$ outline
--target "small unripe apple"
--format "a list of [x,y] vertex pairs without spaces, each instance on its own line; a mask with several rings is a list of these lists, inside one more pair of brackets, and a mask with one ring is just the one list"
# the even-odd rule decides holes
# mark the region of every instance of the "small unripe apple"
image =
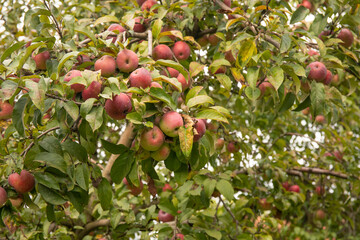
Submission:
[[153,128],[148,130],[144,130],[142,134],[141,133],[140,144],[142,147],[142,148],[148,151],[155,151],[159,149],[164,143],[165,139],[165,137],[163,133],[160,129],[159,127],[155,126]]
[[158,217],[159,221],[165,222],[169,222],[174,220],[175,219],[174,216],[161,210],[159,210]]
[[118,120],[124,119],[126,116],[126,114],[132,110],[132,104],[129,96],[123,93],[119,93],[121,94],[114,96],[112,100],[111,99],[107,99],[105,103],[105,110],[108,115],[112,118]]
[[29,172],[26,170],[22,170],[20,174],[20,175],[17,173],[13,173],[9,175],[8,180],[9,184],[19,193],[25,193],[29,192],[34,188],[35,184],[35,179],[33,175]]
[[171,150],[169,144],[165,143],[159,148],[159,149],[151,153],[151,157],[155,160],[157,161],[161,161],[165,160],[169,157]]
[[291,192],[295,192],[299,193],[300,191],[300,187],[297,185],[293,185],[289,187],[289,191]]
[[177,75],[177,80],[181,83],[182,87],[182,91],[184,91],[189,88],[191,81],[190,77],[187,81],[184,76],[184,74],[183,76],[180,72],[178,76]]
[[33,52],[32,57],[36,64],[36,68],[40,70],[46,70],[46,61],[50,59],[50,55],[49,51],[45,51],[35,55]]
[[204,120],[200,119],[195,123],[194,127],[198,133],[194,135],[193,140],[195,142],[199,141],[205,133],[206,131],[206,125]]
[[85,89],[82,92],[82,96],[83,100],[86,100],[90,98],[94,98],[98,99],[99,95],[101,91],[101,86],[102,86],[100,82],[96,81],[92,81],[90,85]]
[[155,61],[161,59],[166,59],[171,60],[173,58],[173,54],[171,48],[164,44],[158,44],[153,50],[152,56]]
[[129,79],[130,87],[136,87],[146,89],[144,88],[150,87],[152,79],[151,74],[147,69],[143,68],[138,68],[140,69],[137,69],[130,74]]
[[4,206],[8,199],[8,196],[6,190],[2,187],[0,187],[0,207]]
[[159,125],[161,129],[166,135],[170,137],[174,137],[178,136],[178,129],[184,125],[183,119],[181,115],[178,112],[172,111],[165,113],[161,119]]
[[[81,71],[77,70],[71,70],[66,74],[64,78],[64,82],[70,82],[72,78],[76,77],[80,77],[82,76]],[[75,92],[76,93],[82,92],[85,88],[86,87],[82,84],[75,83],[70,86]]]
[[270,210],[272,208],[272,204],[266,201],[268,200],[265,198],[261,198],[263,199],[259,199],[259,203],[262,209],[266,210]]
[[178,60],[185,60],[190,56],[191,52],[191,50],[187,43],[182,41],[179,41],[175,43],[172,49],[173,52],[175,56]]
[[164,187],[162,189],[163,192],[170,191],[174,190],[173,189],[169,183],[165,183]]
[[265,96],[263,95],[267,95],[268,92],[269,94],[270,89],[274,89],[274,86],[266,79],[257,87],[260,89],[261,93],[260,97]]
[[354,41],[354,37],[352,33],[349,29],[345,28],[341,30],[337,36],[337,38],[341,39],[343,42],[344,43],[339,43],[343,46],[347,48],[351,47],[351,45],[352,45]]
[[310,112],[310,108],[308,107],[303,110],[302,109],[302,113],[305,115],[308,115]]
[[12,117],[13,110],[13,106],[10,103],[6,102],[2,102],[0,99],[0,120],[6,120]]
[[133,71],[138,67],[139,59],[136,53],[131,50],[125,49],[123,49],[123,50],[119,52],[117,56],[116,61],[117,66],[121,72],[123,72],[128,73]]
[[141,180],[140,179],[140,183],[138,187],[137,187],[133,185],[129,184],[126,178],[125,179],[124,177],[123,182],[131,192],[134,196],[137,196],[142,192],[143,188],[143,184]]
[[225,141],[223,140],[225,139],[220,138],[216,140],[215,147],[217,150],[221,150],[224,146]]
[[308,68],[310,68],[310,70],[307,77],[308,77],[308,79],[317,81],[318,82],[323,82],[325,79],[327,74],[327,70],[324,64],[320,62],[313,62],[308,65]]
[[115,59],[111,56],[107,55],[105,55],[96,61],[94,65],[95,71],[101,71],[101,75],[105,77],[109,77],[115,73],[116,67],[116,63]]
[[325,117],[322,115],[317,115],[315,119],[315,122],[321,124],[325,123],[326,121]]

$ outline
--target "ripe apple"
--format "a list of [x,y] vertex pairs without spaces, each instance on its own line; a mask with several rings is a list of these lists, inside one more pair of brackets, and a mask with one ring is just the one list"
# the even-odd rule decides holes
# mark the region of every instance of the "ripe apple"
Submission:
[[159,210],[158,217],[159,221],[165,222],[169,222],[174,220],[175,219],[174,216],[161,210]]
[[311,2],[307,0],[303,0],[301,4],[298,5],[298,7],[301,6],[303,6],[307,8],[312,12],[314,10],[313,6]]
[[327,70],[327,72],[324,82],[325,85],[329,85],[331,82],[333,77],[331,71]]
[[148,130],[144,130],[142,134],[141,133],[140,144],[142,147],[142,148],[148,151],[155,151],[159,149],[164,143],[165,139],[165,137],[163,133],[160,129],[159,127],[155,126],[153,128]]
[[182,41],[179,41],[175,43],[172,49],[173,52],[175,56],[178,60],[185,60],[190,56],[191,50],[187,43],[186,43]]
[[334,85],[338,85],[339,83],[339,76],[340,75],[336,74],[333,76],[332,83]]
[[153,50],[152,56],[155,61],[161,59],[167,59],[171,60],[173,58],[173,54],[171,50],[167,45],[163,44],[158,44]]
[[[126,29],[119,24],[112,24],[108,27],[107,31],[112,31],[116,33],[121,33],[126,31]],[[110,37],[110,36],[107,38],[111,38],[113,39],[112,42],[115,43],[117,38],[118,37]]]
[[175,238],[173,237],[172,236],[172,240],[184,240],[184,235],[180,233],[177,233]]
[[221,74],[226,72],[226,67],[225,66],[221,66],[217,69],[216,70],[213,74]]
[[6,102],[2,102],[0,99],[0,120],[6,120],[12,117],[13,110],[13,106],[10,103]]
[[34,188],[35,184],[35,179],[33,175],[29,172],[26,170],[22,170],[20,174],[20,175],[17,173],[13,173],[9,175],[8,180],[9,184],[19,193],[25,193],[29,192]]
[[208,40],[211,46],[215,46],[220,42],[220,38],[218,38],[215,34],[211,34],[210,36],[209,34]]
[[143,22],[143,18],[141,17],[137,17],[133,20],[135,20],[135,23],[133,28],[134,32],[137,32],[141,33],[146,31],[146,27],[145,26],[142,22]]
[[150,87],[151,89],[151,87],[160,88],[164,88],[157,82],[151,82]]
[[36,55],[33,53],[32,52],[32,57],[36,64],[36,68],[40,70],[46,70],[46,61],[50,59],[50,55],[49,51],[45,51]]
[[111,99],[107,99],[105,103],[105,110],[108,115],[112,118],[118,120],[124,119],[126,116],[126,114],[132,110],[132,105],[131,100],[129,96],[123,93],[119,93],[121,94],[114,96],[112,100]]
[[258,87],[260,89],[261,93],[260,97],[264,96],[264,94],[265,96],[267,92],[268,93],[270,89],[274,89],[274,86],[267,80],[269,79],[265,79]]
[[130,87],[136,87],[146,89],[144,88],[150,87],[152,79],[151,74],[147,69],[143,68],[138,68],[140,69],[137,69],[130,74],[129,79]]
[[165,183],[164,187],[162,189],[163,192],[170,191],[174,190],[173,189],[169,183]]
[[123,182],[131,192],[134,196],[137,196],[142,192],[143,188],[143,184],[141,180],[140,179],[140,183],[138,187],[135,186],[131,184],[130,185],[125,177],[123,180]]
[[167,136],[172,137],[176,137],[178,134],[178,129],[184,125],[183,119],[181,115],[178,112],[172,111],[165,113],[161,119],[159,125],[161,129]]
[[225,142],[224,139],[220,138],[216,140],[215,147],[217,150],[221,150],[223,147]]
[[322,115],[317,115],[315,119],[315,122],[321,124],[325,123],[326,121],[325,117]]
[[224,4],[228,6],[229,7],[231,7],[231,0],[223,0]]
[[231,50],[227,51],[225,53],[225,59],[231,63],[235,63],[236,59],[234,57]]
[[208,37],[207,35],[204,35],[202,36],[198,39],[197,40],[198,44],[202,47],[206,46],[209,42]]
[[344,43],[339,43],[343,46],[347,48],[351,47],[351,45],[352,45],[354,41],[354,37],[352,33],[349,29],[345,28],[341,30],[337,36],[337,38],[341,39],[343,42]]
[[318,36],[318,38],[320,38],[323,42],[325,40],[327,36],[331,35],[333,33],[329,30],[325,30],[321,32]]
[[[146,0],[141,6],[141,10],[144,11],[150,11],[151,7],[156,4],[158,3],[154,0]],[[154,12],[156,12],[155,10]]]
[[22,205],[23,201],[23,197],[22,195],[18,195],[17,198],[9,198],[10,201],[13,207],[18,208]]
[[308,51],[308,55],[311,56],[319,55],[319,52],[315,50],[311,49]]
[[[77,61],[79,61],[75,63],[73,69],[77,69],[76,68],[84,63],[91,63],[92,61],[89,56],[84,54],[81,54],[77,56]],[[91,67],[91,65],[90,65],[86,67],[86,69],[90,69]]]
[[166,160],[170,154],[171,150],[169,144],[165,143],[159,148],[159,149],[151,153],[151,157],[155,160],[158,161]]
[[261,198],[263,199],[259,199],[259,203],[262,209],[265,210],[270,210],[272,208],[272,204],[266,201],[268,200],[265,198]]
[[6,190],[4,188],[0,187],[0,207],[4,206],[7,201],[8,198]]
[[320,62],[313,62],[309,64],[307,68],[311,69],[310,70],[307,77],[308,77],[308,79],[317,81],[318,82],[323,82],[325,79],[327,74],[327,70],[324,64]]
[[167,70],[168,71],[162,70],[160,73],[165,76],[167,76],[173,78],[177,78],[179,74],[179,70],[178,72],[176,69],[169,67],[166,68]]
[[140,6],[147,0],[136,0],[139,6]]
[[182,91],[184,91],[189,88],[191,81],[191,79],[186,80],[184,76],[184,74],[183,76],[180,72],[178,76],[177,75],[177,80],[181,83],[182,87]]
[[308,115],[310,112],[310,108],[308,107],[303,110],[302,109],[302,113],[305,115]]
[[123,49],[123,50],[119,52],[117,56],[116,61],[117,66],[121,72],[123,72],[128,73],[133,71],[138,67],[139,59],[136,53],[131,50],[125,49]]
[[111,56],[107,55],[105,55],[96,61],[94,65],[95,71],[101,71],[101,75],[105,77],[109,77],[115,73],[116,67],[116,63],[115,59]]
[[86,100],[90,98],[94,98],[98,99],[98,97],[101,91],[101,86],[102,86],[100,82],[96,81],[92,81],[90,85],[85,89],[82,92],[82,96],[83,100]]
[[157,193],[157,188],[156,188],[154,180],[149,177],[148,180],[147,187],[148,185],[148,190],[153,197],[155,197]]
[[282,183],[282,187],[287,191],[289,190],[290,186],[290,185],[287,181]]
[[[66,74],[64,78],[64,82],[70,82],[72,78],[76,77],[80,77],[82,76],[81,71],[77,70],[71,70]],[[82,84],[75,83],[70,86],[75,92],[76,93],[82,92],[85,88],[86,87]]]
[[296,192],[299,193],[300,191],[300,187],[297,185],[293,185],[291,186],[290,186],[288,191],[292,192]]
[[198,119],[194,126],[194,127],[198,133],[194,135],[193,140],[195,142],[199,141],[205,133],[206,131],[206,125],[204,120],[200,119]]
[[322,220],[325,219],[326,215],[324,211],[320,209],[318,210],[317,210],[315,214],[315,218],[318,220]]
[[316,186],[315,192],[316,190],[317,195],[321,196],[325,194],[325,190],[324,187],[320,186]]
[[231,141],[231,142],[228,143],[227,147],[227,151],[231,153],[234,153],[239,151],[239,147],[237,145],[236,147],[236,142]]

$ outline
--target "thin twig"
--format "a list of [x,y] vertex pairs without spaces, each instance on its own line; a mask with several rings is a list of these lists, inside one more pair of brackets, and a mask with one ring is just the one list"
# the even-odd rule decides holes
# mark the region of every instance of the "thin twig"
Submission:
[[[43,136],[52,131],[59,129],[61,127],[55,127],[51,128],[47,130],[38,136],[37,139],[39,139]],[[26,154],[31,148],[35,143],[34,141],[32,142],[31,142],[27,148],[19,155],[21,156],[25,156]]]
[[51,15],[51,17],[53,20],[56,27],[56,29],[61,39],[63,38],[62,31],[62,30],[58,22],[53,14],[53,12],[51,10],[50,5],[48,5],[46,0],[43,1],[46,8],[47,8]]
[[230,209],[226,204],[221,197],[222,196],[219,196],[219,200],[221,201],[223,205],[226,210],[231,216],[236,225],[236,230],[237,234],[239,234],[239,230],[238,229],[239,223],[235,216]]

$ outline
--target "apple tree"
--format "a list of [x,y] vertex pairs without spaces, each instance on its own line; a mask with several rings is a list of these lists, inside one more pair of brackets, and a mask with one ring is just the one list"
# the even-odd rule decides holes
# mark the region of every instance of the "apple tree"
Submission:
[[1,175],[0,193],[1,239],[267,239],[360,239],[360,219],[359,136],[360,132],[360,69],[359,60],[360,2],[353,0],[223,0],[127,0],[115,1],[81,0],[42,1],[28,0],[0,0],[0,113],[1,133],[0,137]]

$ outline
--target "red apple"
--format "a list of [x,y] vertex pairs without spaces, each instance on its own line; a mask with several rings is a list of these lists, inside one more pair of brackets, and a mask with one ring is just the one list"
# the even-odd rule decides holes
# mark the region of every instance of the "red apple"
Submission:
[[234,153],[239,151],[239,148],[236,144],[236,142],[231,141],[233,142],[229,142],[227,146],[227,151],[231,153]]
[[[157,4],[158,3],[154,0],[146,0],[141,6],[141,10],[144,11],[150,11],[150,9],[151,9],[153,5]],[[154,12],[156,12],[155,10]]]
[[327,72],[324,82],[325,85],[329,85],[331,82],[333,77],[331,71],[327,70]]
[[351,47],[351,45],[352,45],[354,41],[354,37],[352,33],[349,29],[345,28],[341,30],[337,36],[337,38],[341,39],[343,42],[344,43],[339,43],[343,46],[347,48]]
[[169,67],[167,67],[167,71],[163,70],[160,73],[165,76],[167,76],[173,78],[177,78],[179,74],[179,70],[178,72],[176,69]]
[[29,172],[26,170],[22,170],[20,174],[20,175],[17,173],[13,173],[9,175],[8,180],[9,184],[19,193],[25,193],[29,192],[34,188],[35,184],[35,179],[33,175]]
[[177,233],[175,239],[173,236],[172,240],[184,240],[184,235],[180,233]]
[[171,111],[166,113],[165,113],[161,119],[159,125],[161,129],[166,135],[170,137],[174,137],[178,136],[178,128],[182,127],[184,124],[182,116],[177,112],[173,111]]
[[151,87],[160,88],[164,88],[157,82],[151,82],[150,87],[151,89]]
[[142,22],[143,18],[142,17],[138,17],[134,19],[135,21],[134,27],[133,28],[134,32],[138,32],[141,33],[146,31],[146,27],[145,26]]
[[140,179],[140,183],[138,187],[135,186],[131,184],[130,185],[125,177],[123,180],[123,182],[131,192],[134,196],[137,196],[142,192],[143,188],[143,184],[141,180]]
[[325,190],[324,187],[320,186],[316,186],[315,192],[316,190],[317,195],[321,196],[325,194]]
[[263,199],[259,199],[259,203],[262,209],[265,210],[270,210],[272,208],[272,204],[266,201],[268,200],[265,198],[261,198]]
[[302,109],[302,113],[305,115],[308,115],[310,112],[310,108],[308,107],[303,110]]
[[261,97],[267,94],[270,90],[270,89],[274,89],[274,86],[267,80],[269,79],[265,79],[258,87],[259,88],[261,92],[261,96],[259,97]]
[[169,157],[171,150],[169,144],[165,143],[159,148],[159,149],[151,153],[151,157],[155,160],[157,161],[161,161],[165,160]]
[[221,150],[223,147],[225,142],[224,139],[220,138],[218,139],[217,140],[215,144],[215,148],[218,150]]
[[319,38],[323,41],[327,38],[324,38],[332,34],[333,33],[329,30],[325,30],[321,32],[318,36],[318,38]]
[[295,192],[299,193],[300,191],[300,187],[297,185],[293,185],[289,187],[289,191],[291,192]]
[[[121,33],[126,31],[126,29],[119,24],[112,24],[108,27],[107,31],[112,31],[116,33]],[[107,38],[111,38],[113,39],[112,42],[115,43],[117,38],[118,37],[109,37]]]
[[194,127],[198,133],[194,135],[193,140],[195,142],[199,141],[205,133],[206,132],[206,128],[205,121],[202,121],[202,119],[198,119],[194,126]]
[[12,117],[13,110],[13,106],[10,103],[6,102],[2,102],[0,99],[0,120],[6,120]]
[[179,74],[177,77],[177,80],[181,83],[182,87],[182,91],[184,91],[189,88],[191,80],[190,82],[190,79],[186,80],[184,76],[180,73]]
[[82,95],[83,100],[86,100],[90,98],[94,98],[98,99],[98,97],[101,91],[101,86],[102,86],[100,82],[96,81],[92,81],[90,85],[85,89],[83,90]]
[[138,67],[139,59],[136,53],[131,50],[125,49],[124,49],[118,53],[116,60],[117,66],[121,72],[123,72],[128,73],[133,71]]
[[208,40],[211,46],[215,46],[220,42],[220,38],[218,38],[215,34],[211,34],[210,36],[209,34]]
[[322,115],[317,115],[315,119],[315,123],[316,122],[320,124],[322,124],[326,122],[326,120],[324,116]]
[[288,191],[290,187],[290,184],[286,181],[287,182],[283,182],[282,185],[285,190]]
[[138,68],[140,69],[137,69],[130,74],[129,79],[130,87],[136,87],[146,89],[144,88],[150,87],[152,79],[151,74],[147,69],[143,68]]
[[171,50],[168,46],[163,44],[158,44],[153,50],[152,56],[155,61],[161,59],[167,59],[171,60],[173,58],[173,54]]
[[158,217],[159,221],[165,222],[169,222],[174,220],[175,219],[174,216],[161,210],[159,210]]
[[313,62],[309,64],[308,67],[310,70],[308,75],[308,79],[317,81],[318,82],[322,82],[325,80],[327,72],[327,70],[324,64],[320,62]]
[[94,65],[95,71],[101,71],[101,75],[105,77],[109,77],[115,73],[116,67],[116,63],[115,59],[111,56],[107,55],[105,55],[96,61]]
[[311,56],[319,55],[319,52],[315,50],[311,49],[308,51],[308,55]]
[[313,6],[311,2],[307,0],[303,0],[301,4],[298,5],[298,7],[301,6],[303,6],[307,8],[312,12],[314,10]]
[[141,133],[140,144],[142,147],[142,148],[148,151],[155,151],[159,149],[164,143],[165,139],[165,137],[163,133],[160,129],[159,127],[155,126],[153,128],[148,130],[144,130],[142,134]]
[[22,205],[23,201],[23,197],[22,195],[18,195],[17,198],[9,198],[10,201],[13,207],[18,208]]
[[228,6],[229,7],[231,7],[231,0],[223,0],[224,4]]
[[175,56],[178,60],[185,60],[190,56],[191,50],[187,43],[186,43],[182,41],[179,41],[175,43],[172,49],[173,52]]
[[162,189],[163,192],[170,191],[174,190],[173,189],[169,183],[165,183],[164,187]]
[[50,55],[49,51],[45,51],[36,55],[33,53],[32,52],[32,57],[36,64],[36,68],[40,70],[46,70],[46,61],[50,59]]
[[201,47],[202,47],[206,46],[209,42],[208,37],[207,35],[204,35],[198,39],[197,40],[197,41]]
[[[81,71],[77,70],[71,70],[66,74],[64,78],[64,82],[70,82],[72,78],[76,77],[80,77],[82,76]],[[82,92],[85,88],[85,85],[76,83],[70,86],[75,92],[76,93]]]
[[147,0],[136,0],[139,6],[140,6]]
[[320,209],[318,210],[317,210],[315,214],[315,218],[318,220],[322,220],[325,219],[326,215],[324,211]]
[[6,190],[4,188],[0,187],[0,207],[4,206],[7,201],[8,198]]
[[112,118],[118,120],[124,119],[126,116],[126,114],[132,110],[132,104],[130,99],[129,96],[123,93],[119,93],[121,94],[114,96],[112,100],[108,99],[106,100],[105,105],[105,110],[108,115]]

